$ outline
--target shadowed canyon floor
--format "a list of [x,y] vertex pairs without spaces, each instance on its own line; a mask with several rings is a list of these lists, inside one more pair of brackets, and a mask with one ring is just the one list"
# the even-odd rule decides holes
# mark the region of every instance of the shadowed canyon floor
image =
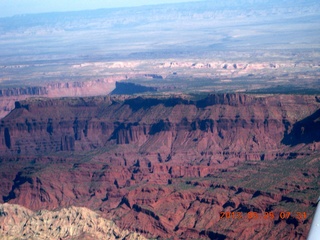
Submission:
[[194,100],[186,95],[178,97],[89,97],[85,98],[33,99],[16,102],[14,110],[1,121],[0,132],[1,167],[0,171],[2,203],[21,205],[35,211],[43,209],[55,210],[70,206],[85,207],[98,212],[101,217],[111,220],[123,229],[139,233],[149,238],[196,239],[294,239],[305,239],[309,229],[319,191],[320,144],[319,97],[303,95],[267,95],[213,94],[199,100]]

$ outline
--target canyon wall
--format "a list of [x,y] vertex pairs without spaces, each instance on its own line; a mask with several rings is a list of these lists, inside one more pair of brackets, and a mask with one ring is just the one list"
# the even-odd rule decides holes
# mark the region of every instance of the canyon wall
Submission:
[[29,97],[54,97],[77,96],[90,96],[105,95],[110,93],[115,87],[115,82],[121,80],[126,79],[127,76],[123,75],[117,76],[112,76],[101,79],[92,80],[84,81],[62,82],[53,82],[46,84],[42,84],[38,86],[13,87],[9,87],[0,89],[0,119],[7,115],[14,107],[14,102],[25,99]]
[[[179,161],[179,154],[186,154],[191,159],[204,161],[209,165],[213,163],[221,163],[228,159],[244,161],[249,160],[267,160],[279,157],[290,157],[295,148],[288,148],[287,140],[290,135],[292,143],[304,143],[298,140],[303,134],[310,137],[307,133],[315,130],[310,128],[311,121],[318,128],[317,120],[319,113],[319,103],[314,96],[287,96],[281,95],[257,97],[247,95],[231,94],[209,95],[203,100],[193,101],[180,98],[158,99],[138,97],[121,101],[116,101],[110,97],[106,97],[51,99],[36,99],[16,102],[14,111],[2,120],[0,127],[0,148],[3,153],[22,154],[32,154],[62,151],[83,151],[112,144],[121,145],[136,144],[139,152],[148,153],[158,152],[164,160],[168,158],[173,161]],[[319,139],[305,139],[305,143],[312,143]],[[292,127],[295,132],[290,134]]]
[[[88,208],[99,212],[101,217],[112,220],[121,228],[155,238],[198,239],[250,239],[257,237],[272,239],[305,239],[309,228],[316,199],[319,174],[319,104],[319,98],[315,96],[281,95],[212,94],[201,100],[195,101],[182,97],[152,98],[111,96],[49,99],[43,98],[16,101],[14,110],[1,120],[0,129],[0,179],[2,183],[0,190],[0,202],[21,205],[35,211],[43,209],[54,210],[72,206]],[[275,216],[271,219],[251,219],[247,217],[250,211],[262,216],[265,212],[272,212]],[[243,219],[220,219],[221,212],[233,212],[242,215]],[[306,218],[298,217],[289,207],[294,205],[297,212],[305,212]],[[280,219],[280,212],[292,211],[292,216],[285,219]]]

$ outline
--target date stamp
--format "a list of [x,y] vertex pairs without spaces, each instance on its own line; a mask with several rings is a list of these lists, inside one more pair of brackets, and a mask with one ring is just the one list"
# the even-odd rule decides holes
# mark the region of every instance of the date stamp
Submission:
[[227,212],[220,212],[220,219],[249,219],[257,220],[255,219],[273,220],[278,219],[285,220],[291,217],[293,217],[299,220],[304,220],[308,217],[307,216],[306,212],[281,212],[276,214],[273,212],[264,212],[260,213],[251,211],[246,213],[240,212],[231,212],[225,211]]

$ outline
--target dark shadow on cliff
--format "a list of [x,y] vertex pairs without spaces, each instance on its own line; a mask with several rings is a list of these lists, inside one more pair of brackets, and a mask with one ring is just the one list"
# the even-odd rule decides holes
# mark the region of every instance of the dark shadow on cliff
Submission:
[[156,92],[157,90],[158,89],[154,87],[144,86],[142,85],[129,82],[116,82],[116,88],[109,94],[114,95],[123,95],[121,94],[129,95],[142,93],[149,92]]
[[286,145],[294,146],[303,143],[307,144],[320,141],[320,109],[319,109],[311,115],[298,122],[294,124],[290,133],[286,132],[281,142],[282,143]]
[[264,100],[257,100],[252,98],[251,96],[240,94],[226,93],[228,94],[210,94],[206,97],[198,101],[188,100],[178,97],[164,99],[152,98],[146,98],[140,97],[125,100],[124,104],[129,105],[132,110],[135,111],[142,109],[146,110],[152,107],[157,105],[162,104],[166,107],[173,107],[180,104],[187,105],[194,105],[198,108],[204,108],[209,106],[218,105],[218,104],[235,106],[252,104],[255,102],[262,101]]
[[183,98],[175,98],[163,99],[149,98],[137,97],[137,98],[125,100],[124,104],[128,104],[133,111],[139,111],[137,110],[142,109],[146,110],[152,107],[157,105],[162,104],[166,107],[174,107],[175,105],[182,104],[186,104],[184,105],[190,104],[190,101],[182,99]]
[[12,186],[12,188],[8,195],[2,197],[4,203],[5,202],[9,202],[11,200],[16,198],[17,197],[16,193],[17,189],[19,193],[20,191],[20,186],[27,182],[31,184],[33,184],[33,180],[29,177],[25,176],[23,176],[23,172],[18,172],[13,182],[15,183]]

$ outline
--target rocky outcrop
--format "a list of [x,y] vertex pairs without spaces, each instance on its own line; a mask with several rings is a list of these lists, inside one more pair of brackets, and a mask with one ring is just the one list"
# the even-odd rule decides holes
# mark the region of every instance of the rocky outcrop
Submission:
[[204,162],[208,165],[219,163],[231,164],[236,161],[255,160],[268,160],[280,157],[289,157],[311,153],[307,151],[297,153],[286,145],[288,137],[300,138],[295,134],[298,124],[300,129],[305,127],[308,138],[301,138],[299,144],[310,144],[318,141],[317,136],[311,129],[310,121],[315,123],[313,128],[318,126],[316,121],[319,104],[313,96],[286,96],[280,95],[259,97],[237,94],[222,94],[220,95],[211,95],[202,100],[195,101],[179,98],[158,99],[154,98],[135,98],[119,101],[114,98],[106,97],[51,99],[38,99],[17,102],[15,110],[3,120],[0,126],[0,148],[3,153],[28,154],[62,151],[82,151],[115,144],[120,145],[137,144],[139,152],[150,153],[158,152],[163,161],[180,161],[180,155],[187,153],[189,157]]
[[[54,210],[72,206],[85,206],[99,211],[104,218],[113,220],[117,225],[132,232],[138,232],[149,238],[205,239],[220,238],[251,239],[256,236],[272,239],[291,238],[305,239],[310,223],[314,195],[318,194],[316,185],[319,174],[319,142],[309,126],[317,129],[319,102],[314,96],[276,95],[259,96],[235,94],[210,95],[202,100],[194,101],[187,98],[152,98],[111,96],[101,97],[48,99],[42,98],[16,102],[15,108],[0,124],[0,146],[1,156],[0,180],[2,184],[0,190],[1,202],[21,205],[36,211],[43,209]],[[264,212],[274,212],[274,219],[248,219],[248,213],[253,211],[262,216]],[[306,216],[302,218],[296,213],[287,219],[280,219],[280,212],[289,211],[292,205]],[[233,218],[220,219],[220,212],[233,212],[247,218],[240,219]],[[297,131],[306,124],[302,139]],[[295,144],[288,144],[285,140],[288,136]],[[284,207],[289,202],[289,210]]]
[[80,207],[76,207],[64,208],[57,211],[53,211],[43,210],[35,212],[18,205],[6,204],[0,204],[0,235],[1,239],[82,239],[133,239],[147,239],[136,233],[120,229],[112,221],[104,219],[96,213],[86,208]]
[[51,82],[45,85],[34,86],[26,87],[9,87],[0,89],[0,118],[2,118],[10,112],[14,107],[14,102],[16,101],[23,100],[29,97],[54,97],[77,96],[90,96],[105,95],[110,93],[114,89],[115,85],[115,81],[126,79],[126,75],[121,75],[117,76],[112,76],[101,79],[91,80],[85,81],[63,82]]
[[[222,172],[210,170],[212,176],[201,177],[191,176],[192,181],[185,177],[169,176],[173,169],[165,167],[171,162],[156,164],[145,162],[147,159],[134,160],[128,155],[113,154],[109,152],[89,161],[80,163],[83,160],[68,158],[56,158],[52,157],[12,159],[2,163],[3,167],[0,172],[2,186],[1,191],[7,191],[7,180],[9,172],[14,172],[16,168],[20,169],[18,175],[14,176],[12,188],[6,197],[6,201],[27,206],[35,210],[44,209],[59,209],[70,206],[85,206],[92,209],[99,209],[101,216],[114,221],[117,225],[130,231],[135,231],[151,238],[169,238],[174,236],[179,239],[209,239],[213,235],[245,239],[250,239],[258,233],[253,230],[258,229],[261,235],[265,234],[269,238],[280,238],[285,236],[305,238],[313,211],[303,209],[309,209],[314,205],[316,200],[310,202],[307,197],[312,191],[308,182],[317,178],[317,165],[306,160],[302,161],[303,169],[297,168],[298,159],[289,162],[294,168],[287,168],[286,175],[279,178],[276,173],[282,165],[264,165],[263,163],[250,166],[250,171],[244,169],[230,168]],[[70,208],[52,212],[44,211],[34,214],[28,214],[33,218],[26,223],[34,222],[37,227],[32,233],[38,232],[43,227],[43,231],[51,233],[46,227],[56,223],[50,220],[59,213],[58,222],[59,226],[66,226],[61,230],[61,234],[65,234],[70,225],[67,221],[69,215],[72,224],[74,213],[69,213],[78,208]],[[283,219],[279,216],[281,212],[287,212],[285,206],[288,201],[296,206],[296,212],[290,209],[292,217]],[[303,195],[291,198],[289,194],[297,194],[299,190],[296,185],[286,184],[300,179],[300,184]],[[229,217],[220,218],[222,212],[235,212],[232,216],[238,214],[243,218]],[[278,182],[268,189],[264,186],[270,186],[270,173]],[[260,219],[250,219],[249,212],[254,212],[258,214]],[[300,175],[308,169],[310,177],[302,179]],[[273,216],[267,219],[263,218],[265,212],[273,212]],[[286,194],[282,190],[275,191],[279,185],[286,188]],[[74,226],[84,226],[83,221],[77,222],[78,217]],[[170,181],[157,182],[157,177],[164,180],[167,176]],[[45,220],[38,222],[34,220],[39,215]],[[258,185],[259,190],[251,185],[253,181]],[[301,217],[297,212],[305,212],[305,216]],[[3,223],[10,223],[9,219],[4,219]],[[19,218],[19,222],[23,226],[24,221]],[[11,171],[4,171],[7,166]],[[238,185],[230,185],[231,181]],[[93,232],[98,228],[92,227]],[[83,212],[81,216],[87,216]],[[97,222],[94,226],[100,226]]]
[[36,86],[32,87],[23,87],[19,88],[17,87],[2,89],[0,89],[0,97],[18,96],[23,95],[31,95],[29,96],[38,95],[36,96],[43,95],[47,95],[48,93],[46,87],[39,87]]

